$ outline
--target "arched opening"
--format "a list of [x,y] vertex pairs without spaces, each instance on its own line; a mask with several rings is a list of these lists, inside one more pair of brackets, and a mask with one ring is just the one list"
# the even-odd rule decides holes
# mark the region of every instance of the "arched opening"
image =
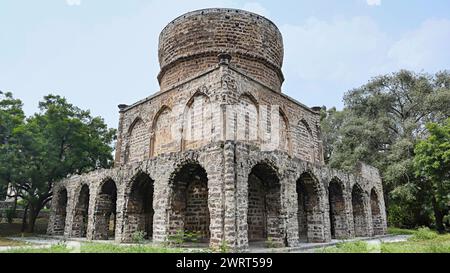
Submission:
[[354,233],[355,237],[364,237],[369,235],[368,232],[367,218],[365,206],[364,201],[364,193],[359,185],[355,184],[352,191],[352,205],[353,215],[354,229]]
[[253,167],[248,179],[248,211],[247,215],[248,233],[248,239],[249,243],[262,242],[271,241],[278,244],[285,245],[281,216],[281,187],[280,182],[275,170],[270,166],[264,163],[260,163]]
[[315,242],[322,242],[325,240],[324,231],[324,213],[320,203],[320,190],[318,182],[310,173],[303,173],[297,182],[296,187],[298,204],[297,215],[298,219],[299,239],[300,241]]
[[125,221],[125,228],[127,229],[126,236],[132,237],[136,233],[143,233],[143,237],[146,239],[152,239],[153,235],[153,217],[154,213],[153,204],[154,186],[154,182],[146,173],[139,173],[132,181],[130,192],[126,208]]
[[67,208],[68,196],[67,191],[64,187],[63,189],[60,189],[56,196],[55,209],[55,216],[53,224],[53,235],[64,235],[66,219],[67,212]]
[[171,236],[181,233],[194,235],[197,242],[205,243],[209,243],[210,237],[210,216],[208,204],[208,181],[207,174],[203,167],[196,163],[190,163],[185,165],[175,173],[171,182],[170,212],[169,219],[169,232]]
[[94,239],[99,240],[106,240],[110,238],[114,238],[115,233],[116,221],[116,211],[117,191],[116,184],[113,180],[109,179],[103,183],[99,194],[97,198],[96,205],[94,212]]
[[75,209],[73,224],[72,229],[72,236],[74,237],[81,238],[86,237],[87,233],[88,220],[88,216],[90,192],[88,185],[84,184],[82,187],[78,199]]
[[345,201],[343,193],[343,188],[341,183],[339,180],[333,179],[330,183],[328,188],[329,198],[329,205],[330,223],[331,237],[334,239],[341,239],[348,238],[350,234],[348,230],[347,219],[345,211]]
[[371,204],[372,221],[373,231],[373,235],[382,235],[384,234],[383,221],[381,213],[381,211],[379,203],[379,198],[377,193],[375,189],[372,189],[370,198]]

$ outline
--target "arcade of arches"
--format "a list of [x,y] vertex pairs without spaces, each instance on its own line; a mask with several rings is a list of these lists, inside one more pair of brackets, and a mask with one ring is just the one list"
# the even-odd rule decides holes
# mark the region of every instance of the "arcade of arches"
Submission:
[[[131,242],[133,233],[142,232],[148,240],[154,239],[155,223],[162,223],[156,212],[160,207],[164,208],[162,222],[166,227],[167,236],[174,235],[181,231],[197,234],[202,243],[210,243],[212,234],[211,224],[213,220],[211,209],[220,205],[212,192],[208,174],[202,165],[194,160],[177,166],[168,176],[167,185],[163,192],[156,190],[157,180],[145,172],[138,172],[125,183],[117,183],[118,177],[105,179],[98,183],[97,189],[90,184],[82,183],[73,191],[63,186],[56,191],[51,229],[51,234],[73,237],[84,237],[95,240],[110,240],[115,239],[121,242]],[[357,183],[350,187],[336,177],[326,181],[321,181],[310,171],[303,172],[294,183],[282,178],[277,167],[269,162],[261,161],[250,168],[246,179],[247,191],[247,200],[244,213],[246,237],[249,245],[272,241],[278,246],[291,246],[292,242],[287,237],[294,233],[297,241],[315,243],[338,239],[382,235],[385,231],[385,221],[377,188],[367,192]],[[290,207],[285,183],[291,183],[295,190],[295,199]],[[286,212],[295,209],[295,226],[285,225]],[[166,196],[166,203],[162,202],[161,196]]]

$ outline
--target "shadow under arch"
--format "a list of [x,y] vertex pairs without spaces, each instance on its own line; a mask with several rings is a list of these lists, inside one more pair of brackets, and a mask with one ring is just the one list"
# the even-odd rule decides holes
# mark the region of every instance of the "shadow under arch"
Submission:
[[248,238],[249,244],[257,245],[265,243],[269,240],[281,246],[286,246],[285,232],[283,227],[281,215],[281,186],[277,170],[270,164],[266,162],[260,162],[253,167],[248,177],[248,201],[247,216]]
[[370,236],[368,229],[367,214],[367,210],[365,202],[365,194],[363,190],[359,184],[355,184],[352,189],[352,209],[353,217],[354,233],[355,237],[363,237]]
[[117,187],[115,181],[109,178],[102,182],[96,201],[94,212],[94,223],[93,240],[107,240],[115,237],[116,219],[117,193]]
[[208,178],[205,169],[197,162],[186,162],[180,165],[172,174],[170,181],[169,212],[169,237],[181,233],[188,233],[196,236],[199,243],[209,243],[210,239],[210,215],[208,199],[209,192],[208,187]]
[[296,188],[298,205],[297,212],[299,236],[299,240],[314,243],[326,242],[325,232],[324,228],[325,224],[324,211],[320,201],[321,191],[320,185],[318,179],[311,173],[307,171],[303,173],[297,181]]
[[370,198],[371,210],[372,220],[373,234],[374,236],[379,235],[384,235],[385,231],[383,223],[383,219],[382,216],[379,196],[376,189],[374,187],[371,191]]
[[55,235],[64,235],[65,231],[66,223],[67,210],[68,198],[68,193],[66,188],[65,187],[61,187],[57,192],[54,205],[55,205],[55,216],[53,221],[53,225],[52,234]]
[[87,232],[89,213],[89,208],[90,190],[88,184],[83,184],[79,193],[77,201],[75,207],[74,217],[73,219],[71,237],[82,238],[87,236]]
[[328,187],[329,215],[330,213],[330,231],[332,239],[342,239],[349,238],[351,234],[348,228],[348,223],[346,211],[345,206],[344,187],[343,182],[336,178],[333,178],[330,183]]
[[139,172],[131,181],[128,190],[129,194],[126,202],[126,206],[124,214],[125,221],[124,222],[125,235],[124,236],[126,241],[131,241],[133,236],[139,232],[146,239],[152,240],[153,234],[153,219],[154,211],[153,207],[154,189],[154,180],[147,174],[143,172]]

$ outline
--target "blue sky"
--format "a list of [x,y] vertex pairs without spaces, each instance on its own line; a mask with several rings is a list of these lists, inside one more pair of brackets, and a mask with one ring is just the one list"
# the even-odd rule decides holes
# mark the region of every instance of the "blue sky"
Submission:
[[60,94],[79,107],[92,110],[93,114],[103,116],[110,127],[116,127],[118,122],[118,103],[130,104],[159,90],[156,78],[159,71],[157,56],[158,34],[168,22],[185,12],[206,7],[233,7],[253,11],[264,15],[276,23],[283,34],[285,49],[284,72],[286,80],[283,86],[283,92],[310,106],[322,105],[342,107],[342,96],[348,90],[366,83],[371,77],[405,68],[417,71],[433,72],[450,68],[450,0],[336,0],[296,1],[183,0],[129,0],[125,1],[91,0],[0,0],[0,90],[13,92],[16,96],[24,101],[26,114],[30,115],[36,111],[38,101],[45,95],[51,93]]

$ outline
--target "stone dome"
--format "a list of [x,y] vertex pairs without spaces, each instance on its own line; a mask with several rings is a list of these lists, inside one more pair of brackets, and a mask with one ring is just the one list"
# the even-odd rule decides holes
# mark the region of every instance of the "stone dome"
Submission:
[[158,77],[162,90],[166,90],[177,85],[177,83],[199,74],[214,66],[219,62],[217,56],[221,53],[229,53],[232,57],[231,65],[265,85],[273,90],[280,91],[284,78],[281,70],[283,62],[284,53],[282,36],[276,25],[266,18],[257,14],[241,10],[216,8],[193,11],[180,16],[167,25],[160,34],[159,43],[159,59],[161,71]]

